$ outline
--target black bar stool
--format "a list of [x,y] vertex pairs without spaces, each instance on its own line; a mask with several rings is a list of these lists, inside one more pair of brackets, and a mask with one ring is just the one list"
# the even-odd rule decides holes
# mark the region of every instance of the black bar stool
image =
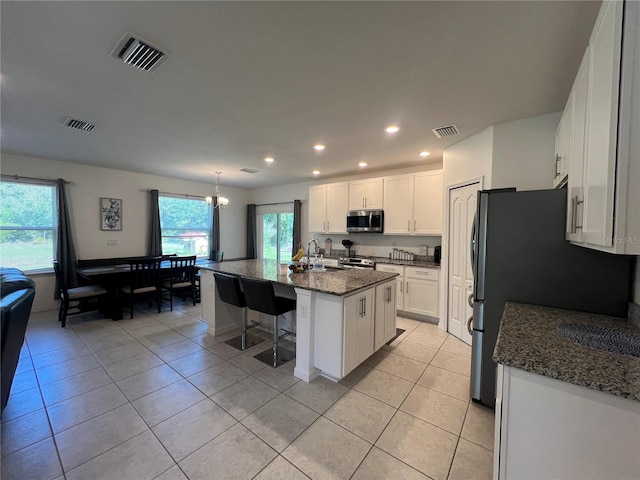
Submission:
[[[278,343],[280,338],[278,324],[278,316],[296,309],[296,301],[288,298],[276,296],[271,282],[246,278],[242,278],[241,282],[248,308],[263,313],[273,316],[273,345],[271,349],[260,353],[253,357],[274,367],[276,367],[296,357],[295,353],[278,346]],[[293,333],[285,330],[283,337],[287,335],[293,335]]]
[[224,302],[233,305],[242,309],[242,332],[241,336],[235,337],[224,342],[233,347],[242,350],[258,344],[264,341],[264,339],[247,335],[247,330],[258,325],[256,322],[247,327],[246,312],[246,303],[244,294],[241,288],[239,278],[234,276],[220,273],[214,273],[215,281],[218,291],[220,299]]

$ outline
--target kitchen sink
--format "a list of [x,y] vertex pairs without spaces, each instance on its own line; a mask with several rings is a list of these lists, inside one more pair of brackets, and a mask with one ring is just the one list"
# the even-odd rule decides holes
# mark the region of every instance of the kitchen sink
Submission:
[[636,357],[640,357],[640,332],[636,332],[619,328],[594,325],[570,323],[564,323],[556,326],[557,331],[566,338],[586,346],[620,354],[631,355]]

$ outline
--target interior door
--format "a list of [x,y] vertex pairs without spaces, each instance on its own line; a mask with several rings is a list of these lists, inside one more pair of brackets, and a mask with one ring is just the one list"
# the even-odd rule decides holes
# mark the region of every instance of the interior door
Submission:
[[448,304],[448,332],[467,343],[471,345],[471,335],[467,329],[467,321],[474,314],[469,298],[473,291],[473,274],[471,266],[470,245],[471,229],[476,209],[477,195],[480,183],[476,182],[471,184],[449,190],[449,222],[448,253],[449,279],[447,300]]

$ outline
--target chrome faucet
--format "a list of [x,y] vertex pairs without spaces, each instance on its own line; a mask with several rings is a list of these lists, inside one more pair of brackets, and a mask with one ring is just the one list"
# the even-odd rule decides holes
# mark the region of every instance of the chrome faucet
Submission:
[[310,263],[310,247],[312,243],[315,245],[314,254],[318,252],[319,246],[317,239],[312,239],[308,242],[307,255],[307,266],[309,269]]

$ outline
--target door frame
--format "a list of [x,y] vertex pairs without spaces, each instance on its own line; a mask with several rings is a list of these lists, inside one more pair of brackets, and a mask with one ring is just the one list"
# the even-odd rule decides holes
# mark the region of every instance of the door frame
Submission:
[[450,206],[451,191],[455,189],[471,185],[478,183],[480,191],[484,189],[484,175],[458,182],[445,185],[444,220],[444,224],[442,240],[442,245],[443,249],[441,261],[441,282],[442,287],[440,297],[440,312],[442,312],[440,316],[439,328],[448,333],[449,277],[449,260],[450,250],[449,245],[450,213],[449,204]]

